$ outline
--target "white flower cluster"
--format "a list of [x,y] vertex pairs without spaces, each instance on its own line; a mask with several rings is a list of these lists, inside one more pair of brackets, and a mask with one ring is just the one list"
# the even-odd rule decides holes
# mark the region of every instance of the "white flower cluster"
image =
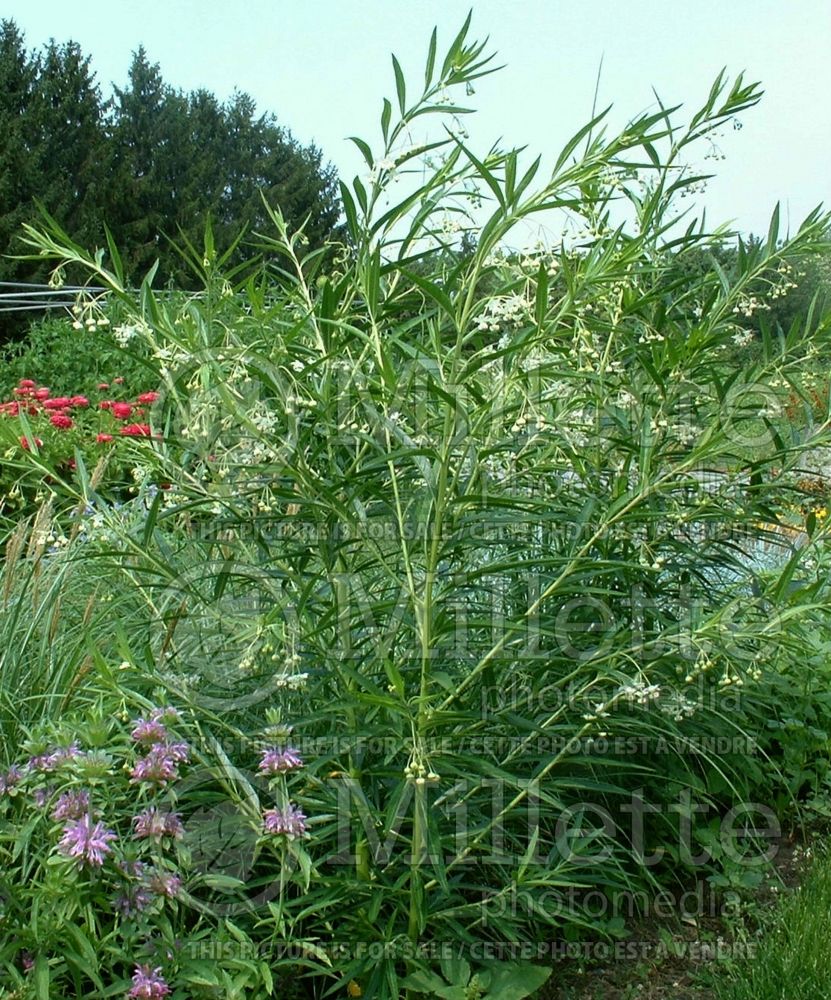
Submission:
[[523,295],[512,295],[496,297],[489,299],[477,323],[477,330],[498,333],[507,328],[517,328],[527,321],[530,315],[529,304]]
[[497,453],[488,455],[482,462],[481,465],[491,480],[503,484],[514,478],[516,474],[515,465],[515,458],[513,454]]
[[273,432],[279,421],[277,415],[260,404],[257,404],[249,414],[249,418],[254,427],[261,433],[266,434]]
[[391,158],[383,158],[374,162],[372,169],[366,178],[370,184],[375,185],[382,181],[387,181],[395,179],[395,175],[396,161]]
[[739,347],[745,347],[753,341],[754,337],[753,332],[749,330],[744,330],[733,334],[732,339],[735,344]]
[[279,689],[286,689],[290,691],[297,691],[302,689],[306,686],[309,675],[308,673],[285,673],[276,677],[274,681],[274,686]]
[[668,700],[661,705],[661,711],[675,721],[682,721],[693,716],[698,708],[696,702],[681,694],[672,694]]
[[607,710],[608,705],[605,702],[594,704],[592,711],[583,715],[582,717],[584,721],[595,721],[601,718],[605,718],[609,716],[609,712]]
[[555,277],[560,267],[560,260],[554,253],[547,250],[539,243],[535,249],[526,251],[521,255],[516,266],[525,276],[537,276],[541,264],[543,265],[548,276]]
[[453,217],[446,213],[441,219],[440,228],[442,233],[447,236],[453,235],[459,232],[464,228],[458,218]]
[[708,187],[706,179],[702,179],[700,180],[689,183],[680,190],[680,198],[686,198],[705,193]]
[[700,431],[700,427],[692,423],[686,422],[674,424],[668,428],[668,436],[684,445],[690,444],[698,438]]
[[759,411],[759,416],[763,418],[774,419],[778,418],[783,413],[783,406],[777,401],[772,399],[767,401],[765,406]]
[[642,344],[647,343],[658,343],[666,341],[665,335],[656,330],[647,330],[639,336],[638,343]]
[[628,701],[633,704],[644,706],[649,704],[659,698],[661,689],[659,685],[651,685],[647,684],[643,681],[638,680],[621,687],[618,692],[618,696]]
[[72,328],[78,331],[85,328],[90,332],[94,332],[98,329],[108,327],[110,321],[103,313],[99,304],[95,301],[80,299],[72,308],[72,313],[74,317]]
[[743,296],[732,310],[734,314],[740,314],[747,318],[751,318],[757,311],[769,310],[771,307],[756,296]]
[[[127,324],[121,324],[113,329],[113,335],[119,346],[124,347],[133,339],[137,336],[149,334],[149,328],[143,321]],[[101,325],[99,320],[99,326]]]

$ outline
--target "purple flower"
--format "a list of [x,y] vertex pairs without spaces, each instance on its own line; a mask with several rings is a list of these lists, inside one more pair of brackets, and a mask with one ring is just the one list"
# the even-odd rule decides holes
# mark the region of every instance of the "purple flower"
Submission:
[[145,757],[138,760],[131,772],[131,783],[144,782],[163,786],[178,777],[178,772],[175,763],[164,755],[154,750]]
[[134,861],[122,860],[117,863],[117,867],[128,877],[135,878],[141,878],[144,874],[146,864],[140,861]]
[[54,790],[53,786],[49,785],[44,788],[35,789],[32,795],[34,803],[37,808],[43,808],[51,796]]
[[177,763],[184,763],[189,760],[190,748],[186,742],[178,742],[154,744],[151,750],[157,750],[164,753],[172,760]]
[[82,754],[76,740],[68,746],[51,750],[47,753],[32,756],[27,763],[29,771],[51,772],[67,761],[76,758]]
[[260,772],[273,775],[284,774],[302,767],[303,761],[296,749],[289,747],[283,749],[272,748],[264,750],[259,766]]
[[21,961],[24,973],[28,974],[34,967],[35,962],[30,952],[24,950],[21,954]]
[[71,760],[83,755],[83,754],[76,740],[68,746],[63,748],[58,748],[52,752],[51,757],[54,766],[57,766],[69,760]]
[[172,706],[166,706],[153,708],[150,713],[150,718],[155,721],[168,719],[166,720],[176,721],[181,718],[180,712]]
[[144,911],[152,902],[152,896],[148,890],[141,886],[135,886],[128,889],[114,899],[113,905],[123,918],[129,918]]
[[184,830],[178,814],[169,812],[163,812],[153,806],[134,816],[132,822],[135,828],[135,837],[140,838],[151,838],[159,842],[166,836],[178,839],[183,836]]
[[0,775],[0,795],[4,795],[18,784],[22,780],[23,775],[19,767],[13,764],[4,775]]
[[168,732],[164,725],[157,719],[145,719],[141,718],[133,721],[134,728],[131,733],[131,738],[134,742],[150,744],[161,743],[167,740]]
[[181,888],[182,882],[181,878],[177,874],[156,871],[149,877],[148,884],[150,890],[158,895],[162,895],[172,898],[176,896]]
[[272,835],[284,835],[291,839],[302,836],[306,831],[306,817],[298,807],[290,805],[283,810],[279,809],[266,810],[263,816],[265,833]]
[[44,772],[54,770],[53,756],[50,752],[30,757],[26,766],[31,771],[37,771]]
[[188,760],[189,750],[187,743],[174,743],[170,744],[158,743],[152,746],[146,756],[137,761],[131,773],[131,783],[142,781],[163,786],[179,777],[177,764]]
[[107,829],[100,821],[92,825],[92,817],[88,814],[75,823],[69,824],[64,828],[64,833],[59,843],[59,851],[67,857],[77,860],[79,865],[88,864],[99,868],[103,863],[105,855],[113,851],[108,842],[115,839],[117,834]]
[[90,798],[88,791],[73,792],[69,791],[60,795],[51,813],[52,819],[56,821],[76,820],[80,819],[89,812]]
[[161,975],[161,966],[151,970],[150,965],[137,965],[132,979],[133,985],[127,996],[131,1000],[154,1000],[154,998],[162,998],[168,995],[171,991],[169,986]]

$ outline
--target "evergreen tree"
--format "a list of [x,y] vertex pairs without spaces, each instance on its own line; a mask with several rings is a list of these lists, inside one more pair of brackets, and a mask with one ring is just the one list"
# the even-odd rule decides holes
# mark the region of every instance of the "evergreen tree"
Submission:
[[[35,130],[32,113],[33,93],[37,72],[35,64],[25,51],[23,37],[12,20],[4,20],[0,25],[0,134],[3,140],[0,144],[0,254],[13,253],[21,224],[29,219],[32,195],[36,189],[37,170],[31,158]],[[0,280],[19,280],[31,270],[22,262],[2,256],[0,260]]]
[[107,177],[105,173],[105,151],[107,144],[105,117],[107,108],[90,68],[90,58],[83,56],[78,45],[71,42],[60,46],[51,41],[40,59],[34,88],[31,113],[36,132],[32,158],[38,176],[37,196],[48,210],[83,245],[96,245],[102,242],[102,211]]
[[123,90],[115,88],[113,124],[111,135],[111,179],[106,208],[106,217],[123,254],[129,272],[145,272],[159,255],[161,232],[168,214],[170,196],[164,182],[165,168],[162,160],[169,155],[169,137],[162,134],[167,93],[158,64],[149,63],[144,48],[140,47],[134,55],[128,74],[128,84]]
[[[37,198],[77,242],[90,247],[104,245],[104,222],[111,229],[131,280],[138,282],[158,259],[158,281],[192,287],[195,279],[169,242],[183,237],[199,246],[207,217],[211,218],[218,250],[230,246],[244,227],[251,233],[271,228],[262,197],[280,208],[291,226],[308,220],[305,233],[314,247],[338,232],[339,211],[336,176],[317,148],[301,146],[272,114],[258,114],[252,97],[237,92],[224,104],[204,88],[187,95],[168,86],[142,46],[134,54],[124,88],[116,88],[112,100],[104,100],[89,63],[77,44],[51,42],[38,53],[27,53],[22,34],[11,19],[0,22],[0,244],[0,280],[43,281],[49,272],[39,260],[19,261],[3,256],[26,250],[19,240],[22,224],[38,222]],[[255,246],[244,243],[237,250],[239,260],[256,255]],[[0,340],[9,324],[0,315]]]

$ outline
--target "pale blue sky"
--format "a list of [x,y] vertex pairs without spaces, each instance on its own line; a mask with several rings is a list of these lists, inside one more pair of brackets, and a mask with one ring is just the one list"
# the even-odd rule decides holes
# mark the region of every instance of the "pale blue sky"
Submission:
[[51,37],[77,40],[92,59],[101,86],[124,82],[132,51],[142,42],[170,84],[189,90],[203,86],[225,99],[236,87],[253,95],[261,110],[272,110],[301,142],[315,141],[344,176],[361,170],[359,159],[344,137],[354,134],[376,140],[381,97],[393,92],[389,55],[394,50],[405,65],[420,73],[432,25],[439,25],[440,45],[448,43],[472,5],[474,37],[489,36],[506,68],[477,87],[475,123],[468,121],[474,146],[488,147],[497,137],[550,158],[589,115],[599,62],[603,57],[600,104],[614,103],[618,122],[654,105],[653,84],[666,104],[683,103],[692,110],[703,98],[721,67],[762,82],[766,93],[761,105],[746,114],[741,131],[730,131],[719,143],[726,160],[708,164],[719,172],[701,199],[711,223],[733,220],[743,231],[762,231],[777,199],[793,227],[821,200],[831,206],[831,0],[653,0],[245,0],[239,5],[213,0],[4,0],[0,16],[14,18],[34,48]]

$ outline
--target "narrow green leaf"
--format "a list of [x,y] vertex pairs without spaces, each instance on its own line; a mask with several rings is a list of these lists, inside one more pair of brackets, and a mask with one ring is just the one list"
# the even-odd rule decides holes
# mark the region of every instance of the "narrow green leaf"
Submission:
[[365,186],[359,177],[355,176],[353,180],[353,189],[359,205],[365,217],[368,210],[368,198]]
[[382,132],[385,142],[388,143],[389,139],[389,129],[392,113],[392,106],[390,101],[385,97],[383,100],[383,108],[381,118],[381,124]]
[[547,270],[544,263],[541,263],[538,270],[537,277],[535,299],[535,319],[538,327],[542,328],[548,309],[548,303],[549,281]]
[[104,230],[112,266],[113,271],[120,284],[124,284],[124,275],[122,258],[109,228],[104,223]]
[[393,54],[392,60],[395,78],[396,90],[400,112],[402,116],[406,116],[406,87],[404,75],[399,62],[397,58]]
[[41,951],[36,958],[33,972],[35,993],[37,1000],[49,1000],[50,996],[50,982],[51,978],[48,960],[45,954]]
[[372,169],[374,165],[374,160],[370,146],[361,138],[354,136],[350,136],[349,139],[360,151],[369,168]]
[[777,202],[771,217],[767,238],[766,247],[768,254],[774,253],[776,249],[779,235],[780,217],[780,204]]
[[433,27],[429,44],[425,73],[425,91],[429,90],[433,80],[437,46],[437,28]]
[[470,161],[476,168],[479,174],[494,194],[501,208],[505,210],[507,206],[505,197],[502,188],[494,174],[460,141],[455,138],[451,132],[451,136]]
[[350,191],[346,184],[341,180],[339,184],[342,202],[348,228],[353,240],[358,241],[360,233],[357,216],[357,211],[354,200]]
[[472,9],[468,14],[460,30],[449,47],[442,66],[441,73],[441,79],[447,78],[451,69],[458,58],[464,44],[470,25],[472,17]]

